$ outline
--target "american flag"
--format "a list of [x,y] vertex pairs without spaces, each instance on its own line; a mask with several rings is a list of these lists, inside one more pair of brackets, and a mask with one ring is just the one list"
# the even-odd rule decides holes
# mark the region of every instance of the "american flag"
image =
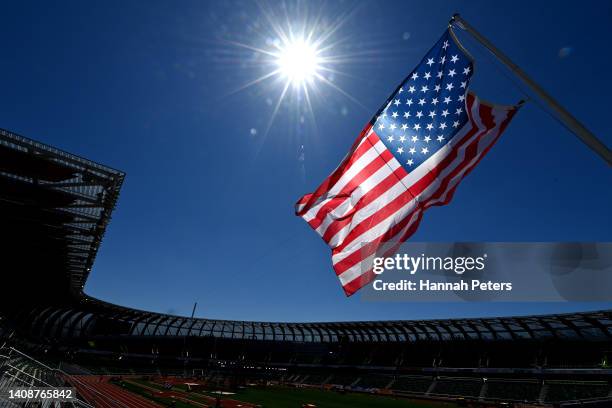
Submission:
[[389,256],[416,231],[425,210],[432,206],[448,204],[461,180],[471,171],[498,139],[519,107],[494,105],[480,101],[467,89],[474,69],[473,60],[449,28],[421,62],[399,86],[363,130],[340,165],[319,187],[315,192],[304,196],[296,203],[296,214],[304,219],[332,249],[332,261],[334,269],[348,297],[373,280],[374,275],[371,270],[372,258],[381,254],[377,252],[393,243],[382,255]]

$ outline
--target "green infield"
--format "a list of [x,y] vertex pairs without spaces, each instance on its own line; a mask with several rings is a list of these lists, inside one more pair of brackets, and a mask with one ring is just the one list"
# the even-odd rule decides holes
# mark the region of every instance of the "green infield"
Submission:
[[453,408],[458,406],[451,402],[423,401],[415,401],[388,396],[352,393],[344,393],[315,389],[279,387],[269,387],[265,388],[246,388],[229,397],[233,399],[260,405],[264,408],[301,408],[303,404],[312,404],[319,408],[368,408],[372,407],[389,408],[437,408],[444,407]]
[[[454,408],[459,406],[455,403],[442,401],[421,401],[382,395],[378,395],[355,393],[341,393],[336,391],[308,388],[278,387],[251,387],[239,390],[234,394],[221,396],[224,402],[222,406],[230,408],[241,407],[240,402],[255,404],[265,408],[300,408],[309,404],[321,408],[368,408],[372,407],[389,408]],[[151,392],[139,387],[146,386],[157,389],[164,389],[159,384],[140,379],[130,383],[121,383],[124,388],[153,400],[165,406],[173,406],[167,403],[174,400],[168,398],[152,397]],[[177,391],[194,402],[211,404],[211,400],[204,399],[205,394],[214,398],[218,395],[210,391],[195,392],[186,392],[183,386],[175,384],[172,390]],[[176,401],[176,407],[196,407],[197,405]]]

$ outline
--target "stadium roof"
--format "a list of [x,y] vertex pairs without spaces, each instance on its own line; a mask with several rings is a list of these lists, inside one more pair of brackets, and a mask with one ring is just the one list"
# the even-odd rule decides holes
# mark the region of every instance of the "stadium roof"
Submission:
[[57,296],[67,292],[81,293],[94,261],[124,178],[124,173],[65,152],[5,130],[0,129],[0,234],[0,243],[10,259],[3,259],[4,265],[11,265],[12,270],[5,274],[7,288],[13,283],[19,285],[20,291],[27,290],[43,292]]
[[537,316],[428,320],[300,323],[239,321],[192,318],[142,311],[106,303],[92,298],[83,298],[79,307],[42,307],[29,311],[29,316],[22,316],[19,320],[34,322],[32,330],[45,337],[114,336],[187,337],[209,337],[240,340],[260,340],[308,343],[367,342],[430,342],[463,340],[486,341],[521,340],[544,340],[548,339],[592,341],[610,341],[612,337],[612,311],[603,311]]

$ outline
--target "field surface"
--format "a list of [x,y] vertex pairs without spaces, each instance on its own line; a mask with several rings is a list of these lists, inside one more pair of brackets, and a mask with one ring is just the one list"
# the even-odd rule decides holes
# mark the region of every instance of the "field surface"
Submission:
[[[223,408],[251,408],[257,406],[264,408],[300,408],[305,404],[311,404],[319,408],[447,408],[456,408],[456,404],[448,402],[428,401],[416,401],[388,396],[351,393],[341,393],[334,391],[306,388],[272,387],[250,387],[240,390],[234,394],[221,396]],[[201,407],[215,407],[217,394],[210,391],[187,392],[185,384],[175,383],[172,390],[164,389],[161,383],[139,379],[122,382],[124,388],[166,406],[173,401],[177,408]]]
[[277,387],[273,388],[249,388],[238,393],[231,398],[260,405],[264,408],[301,408],[302,404],[308,403],[313,404],[320,408],[366,408],[370,407],[383,408],[440,408],[445,407],[452,408],[458,405],[448,403],[421,401],[414,401],[384,396],[348,393],[342,394],[332,391],[325,391],[313,389],[300,389]]

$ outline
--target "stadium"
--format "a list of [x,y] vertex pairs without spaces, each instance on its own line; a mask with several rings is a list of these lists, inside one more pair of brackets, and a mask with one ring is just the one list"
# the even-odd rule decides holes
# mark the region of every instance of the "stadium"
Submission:
[[[215,320],[184,317],[132,309],[89,297],[83,291],[120,192],[124,173],[2,129],[0,133],[0,238],[3,249],[3,294],[0,300],[0,390],[17,386],[74,387],[79,397],[65,406],[98,407],[320,407],[388,407],[521,406],[612,407],[612,371],[607,360],[612,352],[612,310],[553,315],[466,319],[314,323],[291,323]],[[12,402],[6,399],[1,406],[60,406],[35,402]]]

